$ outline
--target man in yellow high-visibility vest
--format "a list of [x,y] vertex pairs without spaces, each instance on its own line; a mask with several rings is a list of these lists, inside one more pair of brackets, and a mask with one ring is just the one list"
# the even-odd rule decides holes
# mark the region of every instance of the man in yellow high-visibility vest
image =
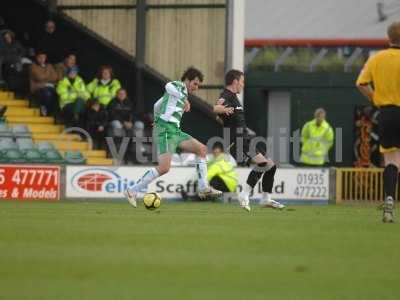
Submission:
[[311,166],[323,166],[327,160],[328,153],[333,144],[334,138],[334,133],[332,128],[326,120],[326,113],[323,108],[319,108],[315,111],[314,116],[315,118],[304,125],[301,132],[301,139],[302,143],[301,154],[300,160],[303,164]]
[[229,160],[228,156],[224,152],[223,145],[220,143],[216,143],[213,147],[213,159],[209,161],[208,168],[207,179],[212,187],[219,190],[223,192],[236,192],[238,181],[238,176],[235,170],[235,165]]

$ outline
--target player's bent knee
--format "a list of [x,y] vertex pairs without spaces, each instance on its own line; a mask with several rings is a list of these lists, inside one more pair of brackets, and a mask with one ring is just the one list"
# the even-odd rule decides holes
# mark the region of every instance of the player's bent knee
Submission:
[[205,157],[207,154],[207,148],[204,144],[200,144],[199,147],[198,152],[197,154],[201,157]]

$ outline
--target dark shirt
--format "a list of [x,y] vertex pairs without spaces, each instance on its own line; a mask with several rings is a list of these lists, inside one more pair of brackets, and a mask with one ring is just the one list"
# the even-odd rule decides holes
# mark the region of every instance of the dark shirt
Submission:
[[3,62],[9,64],[13,64],[18,63],[21,59],[26,53],[27,51],[23,48],[19,42],[15,41],[13,43],[9,44],[5,43],[1,51],[1,55],[3,56]]
[[107,117],[107,111],[103,108],[101,107],[99,111],[96,111],[92,109],[91,108],[86,111],[85,117],[86,125],[86,129],[90,132],[96,132],[99,127],[102,126],[106,128],[108,118]]
[[133,116],[133,106],[132,102],[128,99],[121,101],[116,98],[114,98],[110,103],[108,106],[109,120],[110,121],[119,120],[121,123],[126,122],[132,122]]
[[50,63],[55,64],[61,62],[64,58],[65,54],[65,50],[62,47],[63,43],[62,38],[57,32],[50,34],[46,32],[43,36],[38,43],[37,47],[37,51],[38,50],[44,51],[47,55],[47,58]]
[[219,116],[222,120],[224,124],[224,127],[228,127],[231,131],[231,135],[235,135],[238,133],[247,133],[247,128],[245,120],[244,110],[236,94],[225,88],[220,95],[219,99],[219,103],[225,106],[234,108],[234,113],[228,116],[224,114]]

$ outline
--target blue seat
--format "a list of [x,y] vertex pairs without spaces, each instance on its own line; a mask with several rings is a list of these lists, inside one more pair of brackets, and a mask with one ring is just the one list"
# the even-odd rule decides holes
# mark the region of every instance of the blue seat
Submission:
[[37,149],[41,152],[46,152],[50,150],[55,150],[55,148],[53,144],[52,143],[47,141],[42,141],[44,142],[39,142],[37,145]]
[[25,138],[17,138],[16,142],[18,146],[19,150],[24,151],[28,150],[35,149],[35,146],[32,139],[31,138],[27,138],[23,137]]
[[17,149],[10,149],[3,152],[1,159],[3,163],[25,163],[27,162],[22,152]]
[[22,138],[20,137],[30,138],[32,135],[27,126],[28,125],[22,124],[17,124],[13,126],[12,129],[13,136],[16,138]]
[[86,160],[82,153],[79,151],[67,151],[64,156],[65,162],[68,164],[75,164],[79,165],[86,164]]
[[24,157],[28,163],[47,163],[47,161],[45,157],[36,149],[29,149],[24,152],[23,153]]
[[13,134],[11,130],[8,126],[8,125],[4,123],[0,123],[0,138],[7,137],[13,137]]

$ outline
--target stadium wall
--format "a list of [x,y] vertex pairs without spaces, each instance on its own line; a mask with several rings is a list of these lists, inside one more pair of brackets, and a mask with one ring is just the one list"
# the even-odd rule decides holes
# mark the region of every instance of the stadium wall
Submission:
[[129,54],[135,57],[136,37],[136,10],[134,7],[136,4],[136,0],[58,0],[57,3],[59,10],[89,29]]
[[[179,78],[185,68],[192,65],[201,69],[205,75],[205,80],[204,84],[208,87],[199,91],[198,96],[205,101],[211,103],[217,98],[223,79],[225,66],[226,6],[226,0],[201,0],[197,1],[179,0],[146,0],[144,48],[144,63],[152,68],[167,78]],[[130,55],[136,56],[136,36],[137,32],[136,21],[137,1],[125,0],[57,0],[59,10],[94,32],[115,46],[120,48]]]
[[[246,75],[245,102],[246,110],[246,116],[249,127],[256,131],[260,136],[267,136],[268,129],[267,124],[268,113],[273,113],[268,111],[268,93],[272,91],[284,91],[290,93],[291,111],[291,124],[290,133],[300,130],[305,123],[313,118],[313,114],[316,108],[321,107],[325,108],[327,112],[327,119],[333,128],[341,128],[343,145],[342,150],[342,162],[335,162],[334,151],[330,151],[330,161],[329,166],[353,166],[354,160],[353,144],[354,138],[354,119],[356,106],[368,104],[368,101],[361,96],[355,87],[355,81],[358,74],[350,73],[307,73],[293,72],[289,73],[281,72],[269,72],[249,71]],[[293,152],[291,148],[290,163],[296,165],[296,163],[293,158]]]

